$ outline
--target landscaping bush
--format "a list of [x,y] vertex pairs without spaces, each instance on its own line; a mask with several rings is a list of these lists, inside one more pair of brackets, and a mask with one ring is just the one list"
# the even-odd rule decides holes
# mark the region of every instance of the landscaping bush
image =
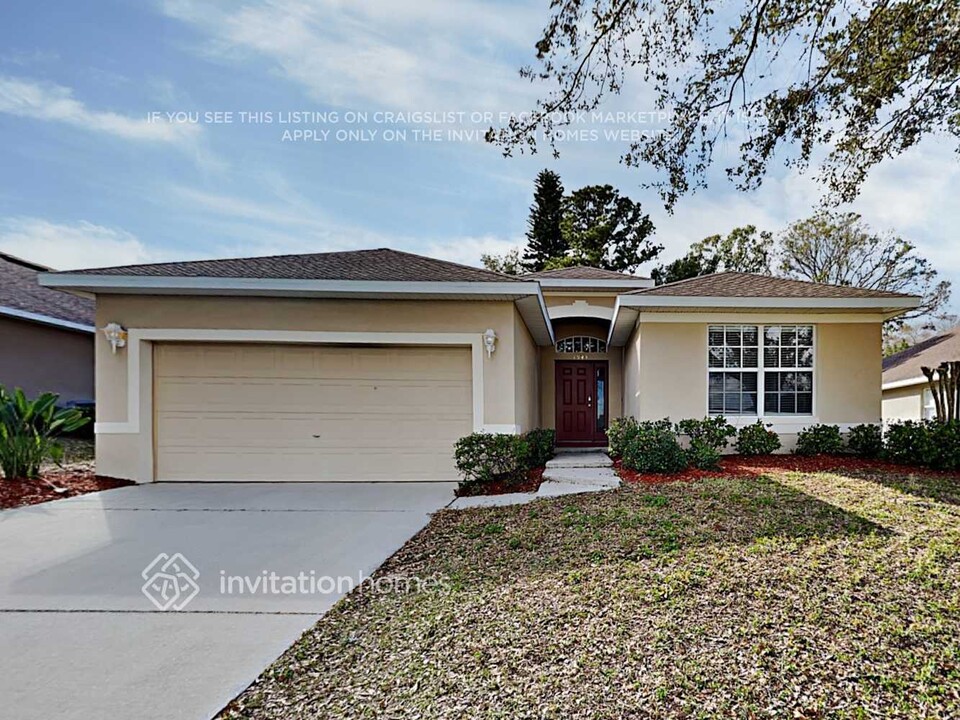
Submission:
[[609,423],[606,433],[608,438],[609,454],[614,458],[622,456],[627,437],[634,435],[637,430],[638,422],[632,417],[616,418]]
[[935,433],[929,421],[909,421],[895,422],[888,426],[884,444],[884,456],[889,460],[897,463],[930,466],[935,464],[940,453],[936,443]]
[[556,431],[552,429],[536,428],[526,433],[523,437],[528,447],[528,454],[526,463],[528,469],[538,468],[543,466],[553,457],[556,437]]
[[934,443],[937,453],[932,465],[936,469],[950,471],[960,470],[960,421],[955,420],[945,423],[935,422],[931,423]]
[[473,433],[458,440],[454,449],[456,467],[463,478],[459,487],[461,491],[471,489],[494,482],[501,482],[508,486],[519,483],[526,479],[530,454],[528,444],[523,436],[508,434]]
[[848,446],[851,452],[859,457],[871,459],[880,457],[883,453],[883,433],[880,425],[872,424],[861,424],[851,428],[848,440]]
[[818,424],[802,430],[798,434],[796,447],[794,453],[798,455],[809,456],[825,454],[840,454],[844,448],[843,439],[839,427],[835,425]]
[[53,393],[44,393],[31,400],[18,388],[11,393],[0,385],[0,468],[7,479],[38,478],[42,464],[46,459],[59,463],[63,456],[63,446],[56,441],[60,435],[76,430],[90,422],[79,410],[57,408],[59,396]]
[[758,420],[757,422],[743,427],[739,430],[735,446],[738,454],[751,456],[772,454],[781,448],[781,442],[778,434],[769,429],[763,422]]
[[690,445],[686,451],[690,464],[699,469],[713,469],[718,467],[721,456],[721,451],[729,445],[730,438],[736,436],[736,429],[722,416],[704,418],[703,420],[691,419],[682,420],[677,425],[678,432],[689,437]]
[[689,464],[698,469],[707,470],[718,469],[722,453],[701,439],[690,440],[690,445],[685,451],[687,458]]
[[670,419],[636,423],[636,428],[627,432],[622,450],[623,466],[638,472],[659,473],[680,472],[688,467],[687,455],[679,443]]

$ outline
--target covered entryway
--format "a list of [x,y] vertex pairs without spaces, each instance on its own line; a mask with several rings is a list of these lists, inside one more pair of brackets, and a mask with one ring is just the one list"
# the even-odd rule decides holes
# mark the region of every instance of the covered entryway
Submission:
[[456,440],[472,431],[471,351],[468,347],[334,346],[276,344],[160,343],[154,345],[155,477],[161,481],[256,481],[455,480],[452,452]]

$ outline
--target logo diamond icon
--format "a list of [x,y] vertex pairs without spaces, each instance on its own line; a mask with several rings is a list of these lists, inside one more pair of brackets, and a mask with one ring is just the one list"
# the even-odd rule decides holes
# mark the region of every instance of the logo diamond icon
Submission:
[[143,593],[159,611],[182,611],[199,592],[200,588],[198,583],[199,573],[195,566],[180,553],[171,554],[161,553],[140,573],[145,581],[141,589]]

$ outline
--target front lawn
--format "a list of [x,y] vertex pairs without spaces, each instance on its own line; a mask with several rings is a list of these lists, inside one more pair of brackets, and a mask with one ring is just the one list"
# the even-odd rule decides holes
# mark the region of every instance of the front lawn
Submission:
[[226,718],[465,718],[708,718],[721,717],[820,718],[958,717],[960,709],[960,479],[863,469],[838,473],[775,472],[759,477],[722,477],[654,485],[633,485],[613,492],[540,501],[525,506],[442,512],[378,574],[445,578],[444,584],[415,592],[354,592],[294,645],[223,713]]

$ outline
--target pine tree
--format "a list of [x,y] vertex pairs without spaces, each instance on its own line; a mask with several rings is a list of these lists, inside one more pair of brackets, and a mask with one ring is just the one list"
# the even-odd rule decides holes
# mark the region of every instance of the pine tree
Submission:
[[559,174],[545,168],[538,174],[535,183],[534,203],[531,207],[526,236],[528,241],[523,257],[523,269],[528,272],[541,272],[549,260],[564,256],[568,248],[561,232],[561,222],[563,214],[564,191]]

